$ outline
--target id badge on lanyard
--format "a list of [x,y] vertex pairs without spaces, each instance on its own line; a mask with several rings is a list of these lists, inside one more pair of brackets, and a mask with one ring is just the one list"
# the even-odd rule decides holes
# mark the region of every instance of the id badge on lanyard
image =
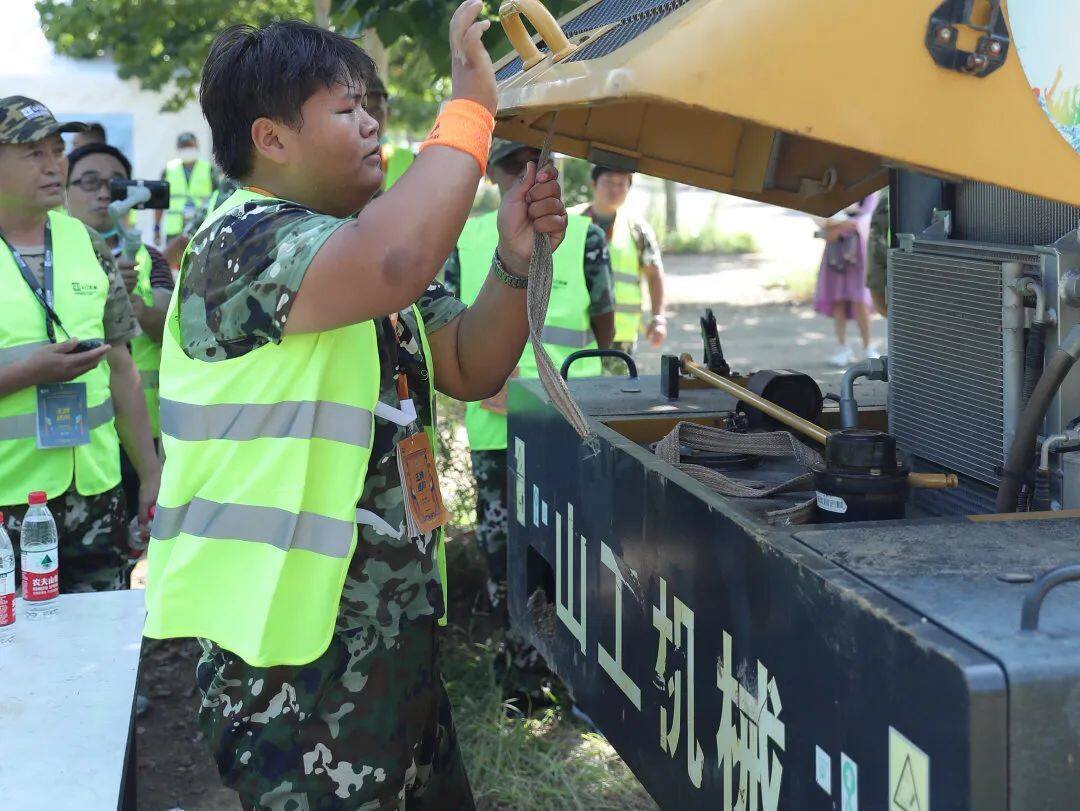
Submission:
[[[39,449],[73,447],[90,443],[86,383],[68,382],[36,385],[36,444]],[[21,253],[0,232],[0,239],[10,252],[25,281],[44,310],[46,332],[50,343],[56,344],[54,324],[68,334],[54,308],[53,279],[53,253],[51,224],[47,218],[44,231],[43,286],[37,281]]]
[[[417,417],[405,426],[406,434],[398,441],[396,450],[398,467],[404,496],[407,533],[413,538],[430,533],[449,522],[450,515],[443,502],[433,451],[428,435]],[[396,386],[398,398],[403,404],[410,399],[408,380],[400,361],[399,315],[395,313],[390,316],[393,338]]]

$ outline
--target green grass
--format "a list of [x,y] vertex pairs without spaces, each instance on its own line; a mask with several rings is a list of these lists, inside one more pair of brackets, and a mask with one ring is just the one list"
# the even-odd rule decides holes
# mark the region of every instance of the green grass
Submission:
[[518,811],[554,811],[558,809],[581,811],[651,811],[657,808],[604,738],[587,730],[562,707],[546,710],[536,718],[509,717],[493,676],[491,651],[484,645],[470,642],[466,631],[452,627],[443,655],[443,668],[464,760],[480,811],[503,809]]
[[487,565],[469,527],[457,528],[447,546],[450,598],[450,622],[441,651],[441,662],[465,764],[480,811],[657,811],[654,803],[603,737],[588,730],[572,716],[566,702],[527,718],[507,713],[501,689],[494,677],[492,652],[485,642],[495,625],[493,617],[483,610]]
[[440,657],[465,763],[480,811],[579,811],[656,811],[656,806],[602,735],[591,733],[571,715],[565,703],[530,719],[508,714],[494,676],[492,651],[485,643],[494,627],[494,620],[486,610],[486,560],[473,535],[475,489],[463,426],[464,409],[461,403],[439,396],[439,469],[446,505],[453,515],[447,547],[449,625]]
[[687,234],[680,232],[669,233],[664,237],[662,250],[669,254],[704,254],[734,255],[758,252],[759,247],[753,234],[743,232],[721,233],[711,226],[707,226],[696,234]]

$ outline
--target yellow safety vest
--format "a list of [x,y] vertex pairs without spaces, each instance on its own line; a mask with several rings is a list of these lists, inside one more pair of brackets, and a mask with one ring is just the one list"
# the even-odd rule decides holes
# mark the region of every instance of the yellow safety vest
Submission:
[[[574,351],[597,348],[589,314],[590,296],[584,279],[584,254],[586,238],[591,221],[588,217],[570,215],[564,241],[553,255],[553,276],[551,297],[541,339],[556,368]],[[461,273],[460,298],[467,304],[474,302],[488,274],[498,238],[496,211],[467,220],[457,245]],[[466,428],[472,450],[500,450],[507,448],[507,416],[487,409],[480,402],[468,402],[466,406]],[[599,376],[603,373],[599,357],[579,360],[571,367],[570,374],[575,377]],[[535,357],[531,346],[527,343],[518,365],[519,376],[534,379],[538,374]]]
[[[635,343],[641,330],[642,300],[639,255],[627,217],[617,215],[608,247],[613,275],[613,288],[615,303],[615,332],[614,341],[620,343]],[[584,214],[588,209],[588,204],[573,207],[573,213]]]
[[[155,638],[196,636],[210,639],[257,667],[311,662],[325,651],[333,634],[343,585],[357,541],[356,513],[369,462],[380,379],[380,365],[374,324],[370,321],[320,333],[285,336],[279,344],[266,344],[240,357],[210,363],[189,358],[182,349],[177,296],[172,298],[162,350],[161,421],[166,460],[149,551],[146,635]],[[215,213],[219,216],[250,200],[266,199],[250,190],[239,190]],[[438,561],[445,585],[445,556],[439,536]],[[422,322],[418,317],[421,345],[430,359]]]
[[[30,491],[44,490],[50,500],[68,491],[74,478],[77,493],[88,496],[104,493],[120,482],[119,443],[114,424],[109,365],[104,359],[98,366],[72,381],[86,385],[90,443],[72,448],[37,449],[36,437],[36,388],[32,386],[0,398],[0,505],[24,504]],[[48,213],[52,235],[54,308],[68,333],[83,340],[104,338],[103,318],[110,282],[100,264],[85,226],[76,219],[56,211]],[[18,362],[49,342],[42,306],[22,276],[9,249],[0,244],[0,366]]]
[[[131,350],[134,362],[139,371],[147,409],[152,437],[160,437],[159,402],[159,371],[161,355],[161,345],[144,333],[141,333],[131,341]],[[150,279],[152,260],[146,248],[142,245],[136,257],[137,282],[135,292],[147,307],[152,307],[154,302]]]
[[211,165],[206,160],[198,160],[192,167],[189,181],[181,160],[177,158],[167,162],[165,180],[170,184],[170,202],[166,220],[166,235],[172,237],[183,232],[185,207],[190,203],[197,209],[206,207],[213,190],[213,183]]

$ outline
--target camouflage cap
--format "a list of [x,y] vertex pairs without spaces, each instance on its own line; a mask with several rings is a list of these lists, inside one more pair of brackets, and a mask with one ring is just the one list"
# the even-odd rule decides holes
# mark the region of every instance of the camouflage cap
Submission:
[[520,142],[506,140],[498,138],[493,138],[488,160],[489,165],[495,165],[519,150],[532,148],[525,144]]
[[57,133],[78,132],[85,130],[86,125],[80,122],[59,123],[49,109],[36,100],[23,96],[8,96],[0,99],[0,144],[26,144],[38,141]]

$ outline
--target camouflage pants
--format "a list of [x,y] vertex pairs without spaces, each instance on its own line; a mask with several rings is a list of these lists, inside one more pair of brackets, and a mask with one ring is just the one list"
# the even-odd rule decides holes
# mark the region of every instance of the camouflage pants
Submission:
[[[616,358],[606,357],[602,359],[603,370],[605,375],[610,375],[625,376],[627,373],[627,366],[623,360]],[[611,348],[625,352],[633,357],[636,347],[636,342],[613,342]]]
[[202,697],[199,721],[224,783],[238,792],[245,808],[277,811],[395,810],[475,809],[437,661],[437,639],[434,619],[408,623],[396,637],[387,637],[372,627],[336,632],[325,654],[305,666],[254,667],[209,642],[201,641],[205,652],[197,667],[196,682]]
[[[117,590],[127,588],[127,574],[129,566],[125,498],[120,485],[100,495],[82,496],[72,489],[47,503],[57,525],[60,552],[59,583],[61,593]],[[18,567],[22,521],[28,505],[2,506],[4,523],[15,548]]]
[[507,549],[508,533],[507,454],[505,450],[472,452],[472,463],[477,495],[476,522],[476,537],[484,551],[488,566],[488,597],[493,612],[503,627],[502,639],[496,640],[496,675],[506,694],[522,693],[531,700],[540,699],[553,677],[542,656],[510,623],[507,601]]

